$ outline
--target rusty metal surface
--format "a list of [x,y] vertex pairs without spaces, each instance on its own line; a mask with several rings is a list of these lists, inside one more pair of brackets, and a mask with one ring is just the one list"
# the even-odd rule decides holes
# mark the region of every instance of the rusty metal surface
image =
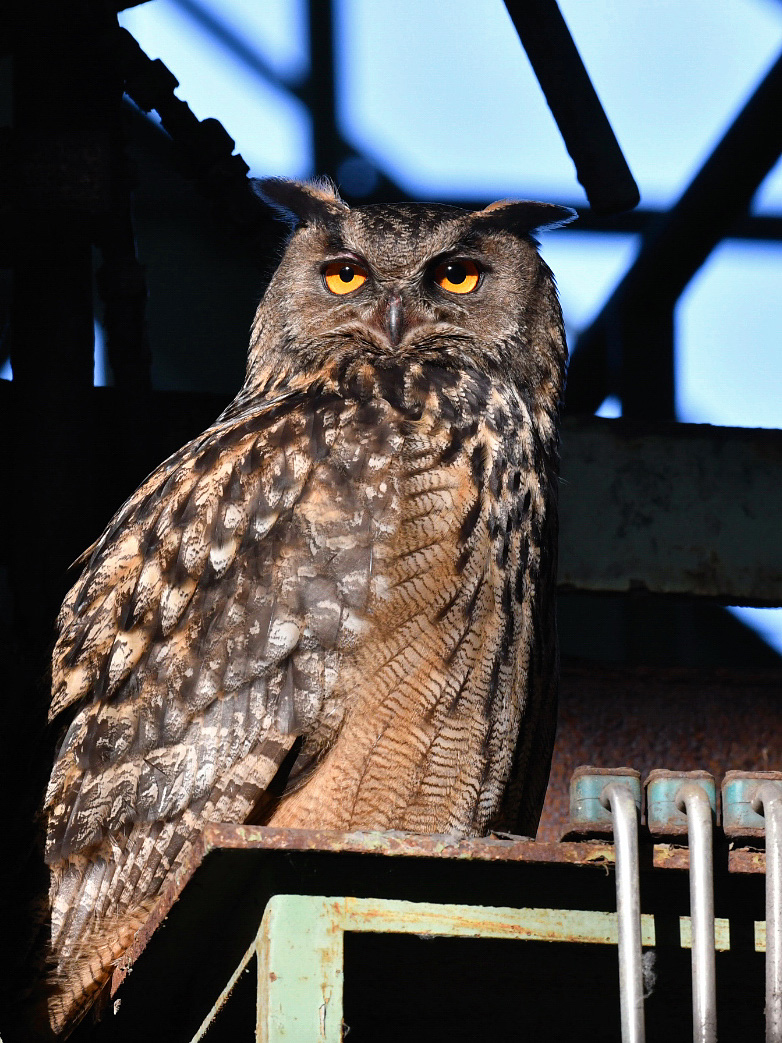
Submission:
[[211,851],[237,849],[364,854],[391,857],[430,858],[493,862],[498,861],[600,867],[614,865],[613,845],[597,842],[538,842],[524,839],[510,840],[492,837],[466,840],[445,836],[425,836],[395,832],[381,833],[343,833],[324,830],[293,830],[247,825],[209,824],[191,851],[168,880],[152,913],[137,934],[132,945],[121,957],[112,976],[111,991],[114,995],[200,864]]
[[[760,770],[777,767],[782,746],[782,686],[779,675],[744,675],[686,670],[603,668],[592,665],[565,667],[562,678],[559,729],[549,789],[537,841],[494,839],[459,841],[446,837],[428,837],[400,834],[336,834],[325,831],[288,831],[257,827],[213,825],[167,883],[160,902],[115,970],[111,988],[114,993],[209,851],[242,847],[293,852],[319,851],[410,858],[442,858],[455,861],[514,862],[595,867],[611,870],[614,861],[613,846],[603,841],[558,842],[568,826],[569,779],[576,766],[586,764],[610,766],[629,763],[645,774],[659,765],[683,770],[706,769],[719,778],[727,769]],[[679,845],[641,843],[642,872],[654,869],[688,870],[688,849]],[[729,873],[744,876],[765,872],[765,852],[738,846],[726,854]]]
[[204,833],[206,851],[221,848],[268,849],[292,851],[315,851],[420,858],[443,858],[476,861],[513,861],[590,866],[596,863],[613,862],[613,848],[611,844],[588,842],[544,842],[496,836],[468,839],[439,835],[424,835],[394,831],[345,833],[326,830],[303,830],[244,825],[209,824]]
[[765,840],[766,822],[761,808],[754,805],[759,790],[765,783],[770,782],[778,786],[782,784],[782,771],[757,771],[753,772],[731,770],[726,773],[722,783],[723,828],[726,835],[734,839],[753,840]]
[[766,860],[765,851],[751,848],[741,849],[729,851],[728,862],[730,872],[744,874],[765,874],[766,868]]
[[646,779],[644,785],[646,797],[646,822],[651,834],[662,839],[674,837],[687,837],[690,826],[688,816],[679,803],[681,787],[694,782],[707,794],[712,811],[716,816],[716,787],[714,777],[709,773],[701,770],[687,771],[673,771],[669,769],[654,769]]
[[[570,784],[569,833],[573,834],[612,836],[614,829],[614,815],[605,794],[610,783],[621,782],[631,790],[640,817],[642,802],[640,772],[628,767],[604,768],[580,764],[573,773]],[[575,835],[566,839],[581,839]]]
[[[111,991],[114,995],[155,932],[165,919],[196,870],[211,851],[242,850],[352,854],[393,858],[443,859],[459,861],[540,864],[610,870],[615,864],[614,845],[601,840],[547,842],[493,837],[463,840],[447,836],[426,836],[396,832],[378,833],[343,833],[324,830],[293,830],[247,825],[209,824],[190,853],[169,879],[152,914],[137,934],[133,944],[118,962],[112,978]],[[660,869],[686,870],[690,867],[687,847],[641,842],[641,870]],[[764,852],[738,848],[728,853],[727,867],[731,873],[761,873],[765,871]]]
[[642,424],[591,417],[566,419],[563,430],[559,583],[562,589],[599,592],[643,591],[720,598],[730,603],[782,605],[782,543],[778,538],[778,520],[782,513],[782,431],[736,429],[684,424]]

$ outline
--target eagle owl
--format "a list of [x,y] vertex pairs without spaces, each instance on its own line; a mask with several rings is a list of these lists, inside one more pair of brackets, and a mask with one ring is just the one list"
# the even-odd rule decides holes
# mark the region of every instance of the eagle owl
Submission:
[[567,353],[552,274],[538,255],[531,231],[571,218],[564,208],[526,201],[500,201],[477,213],[442,205],[374,205],[350,209],[329,184],[271,180],[259,186],[267,201],[294,218],[295,230],[254,319],[245,386],[213,426],[164,462],[126,502],[85,557],[86,567],[64,602],[53,660],[52,719],[62,717],[64,732],[45,799],[51,916],[48,1018],[54,1033],[65,1033],[90,1004],[155,903],[165,877],[185,856],[205,821],[257,821],[283,827],[409,831],[469,835],[499,828],[534,835],[545,793],[555,726],[556,664],[554,609],[558,416]]

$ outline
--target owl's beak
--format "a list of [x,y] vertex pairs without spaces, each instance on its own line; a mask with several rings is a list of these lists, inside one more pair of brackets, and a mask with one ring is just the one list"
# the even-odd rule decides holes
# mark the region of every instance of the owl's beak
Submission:
[[421,322],[410,300],[400,290],[393,290],[381,300],[371,323],[384,334],[392,348],[398,348],[408,333]]
[[391,296],[388,301],[385,319],[386,331],[392,346],[397,347],[400,343],[405,332],[404,311],[403,301],[401,295],[397,293]]

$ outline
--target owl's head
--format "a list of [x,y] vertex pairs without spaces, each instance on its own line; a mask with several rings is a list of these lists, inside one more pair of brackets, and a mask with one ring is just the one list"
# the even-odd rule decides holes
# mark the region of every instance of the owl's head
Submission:
[[419,361],[457,369],[471,366],[493,377],[511,378],[527,393],[561,398],[566,352],[561,316],[551,272],[539,256],[532,232],[572,220],[573,211],[547,203],[504,200],[476,212],[439,204],[403,204],[348,207],[328,182],[310,183],[273,179],[258,183],[263,198],[295,223],[293,234],[257,312],[248,371],[248,385],[278,372],[292,374],[368,358],[377,366]]

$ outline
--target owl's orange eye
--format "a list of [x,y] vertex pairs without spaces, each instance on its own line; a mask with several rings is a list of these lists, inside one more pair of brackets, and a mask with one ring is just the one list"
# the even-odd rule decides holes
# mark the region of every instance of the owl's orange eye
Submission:
[[342,295],[350,293],[361,287],[366,281],[368,274],[364,268],[354,262],[336,261],[327,265],[323,273],[324,282],[329,290],[335,294]]
[[450,292],[458,294],[467,294],[475,290],[480,281],[481,272],[476,263],[467,259],[442,262],[434,271],[435,282],[442,288]]

